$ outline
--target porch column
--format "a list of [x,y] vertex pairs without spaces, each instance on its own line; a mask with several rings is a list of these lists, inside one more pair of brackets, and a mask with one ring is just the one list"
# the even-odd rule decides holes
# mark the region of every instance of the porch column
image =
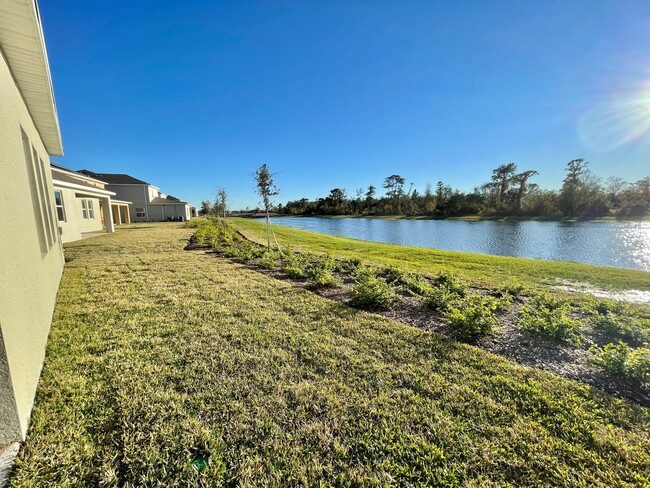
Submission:
[[106,228],[107,233],[112,233],[115,231],[113,221],[113,215],[111,202],[110,198],[102,198],[101,200],[106,213],[107,211],[109,215],[104,215],[104,221]]
[[129,224],[130,223],[131,223],[130,219],[130,215],[129,206],[127,205],[124,206],[125,210],[125,223]]

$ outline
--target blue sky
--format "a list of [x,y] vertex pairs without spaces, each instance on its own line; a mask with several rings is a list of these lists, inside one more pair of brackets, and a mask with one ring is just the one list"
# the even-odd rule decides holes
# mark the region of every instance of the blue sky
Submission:
[[213,196],[218,186],[228,189],[232,209],[258,205],[251,173],[263,163],[269,163],[281,192],[277,201],[326,195],[335,186],[351,193],[372,183],[379,188],[385,177],[397,173],[420,188],[440,180],[465,191],[488,180],[493,167],[513,160],[522,169],[538,169],[536,181],[543,187],[559,187],[566,162],[579,156],[588,159],[595,174],[636,180],[650,174],[650,4],[647,0],[575,1],[307,1],[281,2],[47,0],[40,3],[66,155],[56,162],[75,169],[87,168],[100,172],[124,172],[158,185],[163,191],[196,203]]

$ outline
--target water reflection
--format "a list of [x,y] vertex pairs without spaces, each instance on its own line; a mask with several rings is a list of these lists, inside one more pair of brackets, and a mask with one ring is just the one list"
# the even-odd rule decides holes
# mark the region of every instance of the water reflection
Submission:
[[334,235],[379,242],[468,252],[587,263],[645,270],[650,272],[650,222],[494,222],[490,221],[476,222],[428,220],[391,220],[352,218],[333,219],[310,217],[273,219],[275,224]]

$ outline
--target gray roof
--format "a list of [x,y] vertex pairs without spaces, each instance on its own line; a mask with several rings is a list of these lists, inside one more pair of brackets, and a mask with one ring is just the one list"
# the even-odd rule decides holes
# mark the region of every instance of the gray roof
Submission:
[[178,205],[182,204],[184,205],[188,203],[183,201],[182,201],[174,197],[170,197],[168,196],[167,198],[159,197],[154,198],[151,202],[148,203],[153,204],[176,204]]
[[83,169],[78,171],[80,173],[101,180],[109,184],[130,184],[149,185],[149,183],[138,179],[126,174],[98,173],[93,172],[89,170]]
[[113,195],[116,193],[103,189],[83,181],[70,175],[63,173],[57,173],[52,175],[53,183],[55,187],[57,181],[64,183],[68,183],[83,187],[94,192],[107,193]]

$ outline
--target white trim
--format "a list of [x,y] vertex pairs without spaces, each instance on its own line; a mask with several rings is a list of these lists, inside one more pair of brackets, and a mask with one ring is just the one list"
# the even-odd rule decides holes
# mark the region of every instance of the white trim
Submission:
[[87,180],[90,180],[99,183],[104,184],[108,184],[107,182],[93,178],[94,177],[87,176],[82,173],[79,173],[72,170],[67,170],[55,167],[51,165],[51,170],[66,174],[69,174],[76,178]]
[[97,188],[93,188],[86,186],[65,182],[58,180],[53,179],[53,186],[58,186],[66,188],[78,190],[82,190],[88,193],[94,193],[98,194],[102,196],[113,196],[117,194],[108,190],[104,190]]

